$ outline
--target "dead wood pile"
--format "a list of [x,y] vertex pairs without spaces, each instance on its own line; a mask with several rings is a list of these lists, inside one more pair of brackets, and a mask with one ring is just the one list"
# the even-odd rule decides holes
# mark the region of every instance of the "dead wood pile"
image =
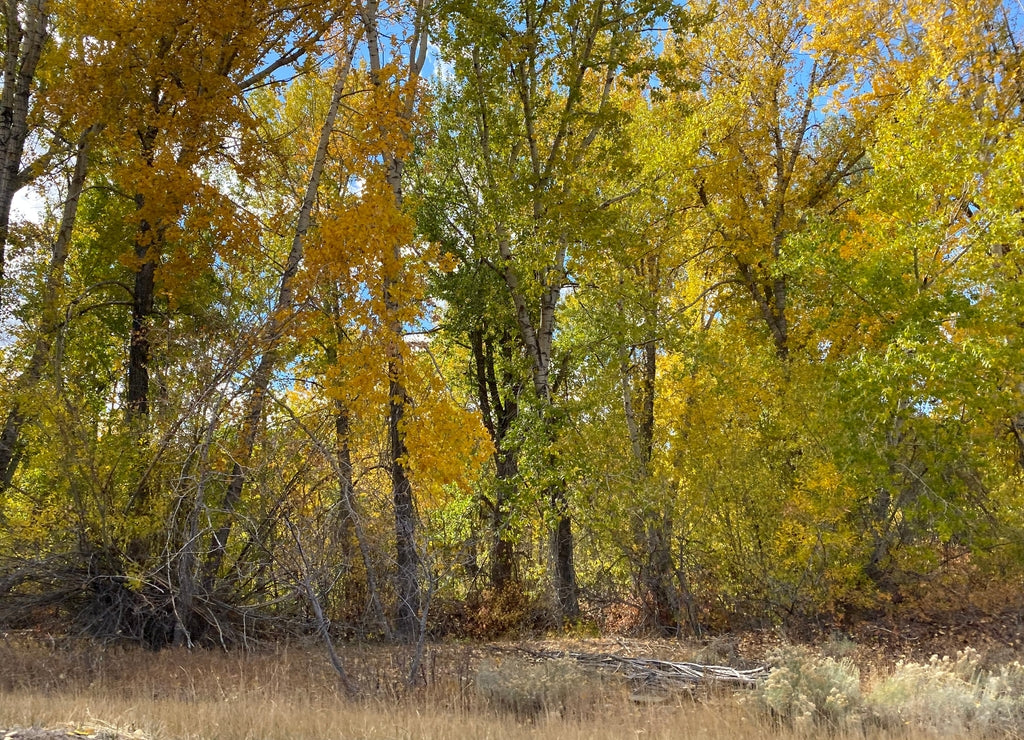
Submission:
[[726,685],[741,687],[752,687],[767,674],[767,669],[762,666],[749,669],[742,669],[726,666],[631,657],[606,653],[594,653],[552,650],[535,650],[519,647],[515,651],[526,655],[535,661],[548,660],[572,660],[584,666],[621,675],[632,682],[663,686]]

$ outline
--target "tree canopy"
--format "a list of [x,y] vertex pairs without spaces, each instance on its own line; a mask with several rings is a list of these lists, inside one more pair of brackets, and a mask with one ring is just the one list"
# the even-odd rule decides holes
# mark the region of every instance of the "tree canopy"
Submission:
[[[832,623],[988,601],[1005,604],[1024,576],[1024,191],[1022,11],[1015,2],[792,0],[675,3],[671,0],[358,0],[336,3],[5,0],[0,149],[0,625],[41,624],[153,645],[234,644],[289,630],[333,629],[350,636],[413,639],[425,633],[483,634],[577,623],[677,634],[786,622]],[[30,188],[46,205],[37,215],[16,207]]]

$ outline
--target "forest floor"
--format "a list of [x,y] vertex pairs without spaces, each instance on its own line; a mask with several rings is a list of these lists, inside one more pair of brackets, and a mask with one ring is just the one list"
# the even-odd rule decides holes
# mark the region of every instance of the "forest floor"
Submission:
[[[932,654],[952,655],[969,646],[978,652],[984,664],[998,665],[1021,659],[1024,631],[1020,613],[959,615],[955,620],[866,623],[849,631],[794,635],[775,630],[753,631],[701,640],[566,637],[495,643],[442,642],[427,645],[417,665],[414,647],[339,644],[339,655],[359,695],[347,697],[320,644],[274,645],[250,652],[164,650],[156,653],[122,646],[100,646],[88,640],[0,632],[0,740],[68,740],[75,737],[114,740],[294,740],[300,738],[524,738],[600,740],[604,738],[786,739],[821,736],[821,731],[780,726],[749,700],[749,690],[704,687],[688,690],[641,686],[615,675],[584,674],[556,662],[538,674],[525,651],[575,651],[748,668],[761,665],[774,647],[806,638],[818,654],[854,661],[867,681],[886,674],[900,660],[926,661]],[[867,730],[831,731],[838,738],[933,738],[936,733],[908,727]]]

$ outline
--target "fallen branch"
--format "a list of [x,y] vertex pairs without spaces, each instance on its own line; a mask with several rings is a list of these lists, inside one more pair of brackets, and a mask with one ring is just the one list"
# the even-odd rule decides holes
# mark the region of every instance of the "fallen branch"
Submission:
[[623,675],[630,680],[664,684],[730,684],[745,687],[752,687],[768,673],[765,667],[742,670],[727,666],[709,665],[687,662],[677,662],[645,658],[636,658],[604,653],[600,654],[569,651],[536,651],[520,647],[516,649],[536,660],[560,660],[570,659],[586,666]]

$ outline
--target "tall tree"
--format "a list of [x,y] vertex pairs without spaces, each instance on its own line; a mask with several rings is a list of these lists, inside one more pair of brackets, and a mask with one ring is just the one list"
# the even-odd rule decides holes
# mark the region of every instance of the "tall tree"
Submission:
[[206,581],[211,584],[221,569],[234,523],[234,514],[242,495],[259,428],[262,422],[272,376],[281,360],[279,349],[294,318],[295,300],[295,280],[303,257],[307,233],[310,229],[313,209],[328,155],[328,150],[351,67],[358,35],[337,56],[335,64],[336,74],[330,101],[319,135],[290,242],[290,247],[279,282],[277,296],[259,342],[262,352],[248,387],[247,403],[243,414],[239,448],[235,455],[221,507],[224,512],[223,522],[213,535],[212,545],[204,566]]
[[[479,233],[474,234],[474,247],[501,277],[516,324],[521,350],[528,360],[533,394],[549,449],[553,449],[560,424],[553,368],[558,309],[568,281],[567,271],[579,242],[574,230],[585,212],[594,206],[575,174],[596,151],[595,143],[615,130],[616,114],[610,98],[621,76],[650,74],[650,60],[645,58],[653,43],[647,32],[672,11],[671,3],[599,2],[538,3],[530,0],[517,4],[451,5],[451,22],[441,50],[454,64],[453,94],[463,101],[466,118],[451,128],[461,160],[458,166],[471,178],[473,195],[457,207],[478,212]],[[573,619],[579,612],[570,497],[553,456],[540,464],[551,468],[546,493],[550,513],[554,590],[561,615]]]
[[[389,255],[384,255],[385,277],[382,287],[385,315],[383,319],[390,335],[387,359],[389,389],[388,414],[389,461],[395,516],[395,533],[397,568],[397,625],[399,634],[408,639],[414,638],[420,630],[421,599],[419,585],[420,558],[417,551],[415,502],[407,467],[408,452],[402,423],[410,400],[404,380],[403,303],[401,294],[404,277],[402,250],[408,245],[395,242]],[[404,190],[403,175],[407,153],[411,148],[411,123],[419,101],[421,86],[420,77],[426,60],[431,8],[431,0],[416,0],[409,11],[406,50],[393,47],[390,61],[382,57],[385,40],[380,33],[381,9],[378,0],[368,0],[360,11],[366,33],[371,81],[381,93],[394,95],[400,114],[392,125],[400,130],[392,132],[393,147],[383,152],[385,168],[384,179],[392,194],[395,206],[400,212],[404,207]],[[401,77],[388,81],[384,78],[385,64],[399,66]]]
[[31,393],[41,380],[51,357],[51,353],[60,325],[60,298],[65,276],[65,266],[70,253],[72,234],[77,216],[79,200],[84,188],[89,167],[89,150],[97,127],[90,127],[81,134],[76,148],[75,163],[69,179],[58,231],[52,243],[50,259],[43,282],[38,326],[34,329],[35,339],[27,366],[17,378],[15,392],[0,435],[0,496],[10,486],[19,463],[20,441],[23,426],[28,419],[19,399],[21,395]]
[[[881,28],[864,26],[848,46],[815,46],[815,27],[803,4],[781,0],[768,3],[735,3],[716,7],[714,18],[703,33],[692,39],[679,39],[674,51],[690,62],[699,76],[700,88],[681,95],[683,101],[697,112],[692,124],[701,127],[702,148],[693,190],[720,245],[716,256],[722,279],[735,280],[746,292],[752,315],[765,328],[779,358],[786,358],[794,348],[793,285],[782,256],[786,240],[801,230],[815,214],[824,214],[843,207],[842,186],[867,169],[864,153],[873,120],[884,112],[888,100],[866,100],[847,93],[857,73],[855,45]],[[843,107],[836,111],[825,110],[824,103],[834,94],[847,94]]]

